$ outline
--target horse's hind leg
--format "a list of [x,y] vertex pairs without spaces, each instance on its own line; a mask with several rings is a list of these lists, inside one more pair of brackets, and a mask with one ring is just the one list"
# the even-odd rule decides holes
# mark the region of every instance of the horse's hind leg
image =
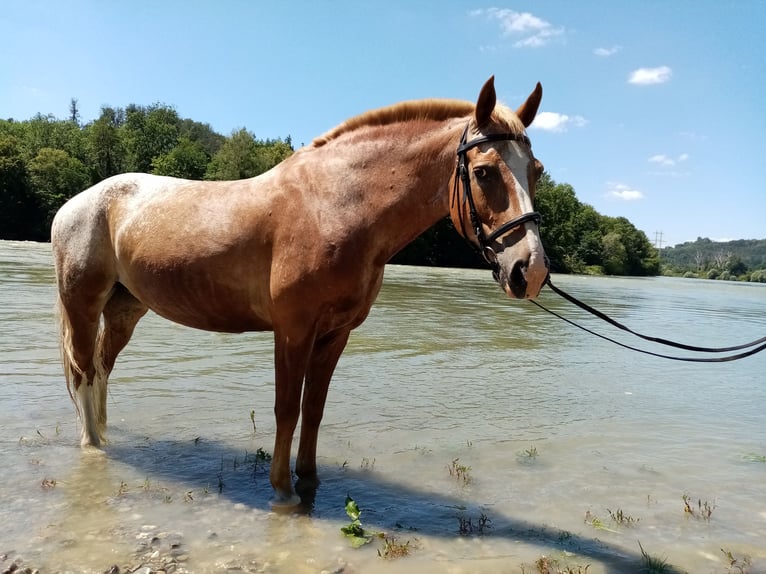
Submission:
[[62,355],[67,386],[77,408],[82,424],[81,445],[99,446],[103,439],[103,428],[99,428],[98,421],[104,417],[100,412],[105,399],[106,374],[103,365],[95,353],[101,313],[109,292],[107,288],[100,293],[91,291],[89,298],[82,290],[74,289],[60,290],[59,299]]
[[[107,384],[108,377],[112,372],[117,356],[128,343],[134,331],[136,324],[146,313],[148,308],[131,294],[125,287],[118,283],[115,287],[103,310],[104,325],[98,336],[97,349],[97,358],[104,369],[104,385]],[[99,396],[100,401],[97,422],[99,429],[104,430],[106,425],[106,391]]]

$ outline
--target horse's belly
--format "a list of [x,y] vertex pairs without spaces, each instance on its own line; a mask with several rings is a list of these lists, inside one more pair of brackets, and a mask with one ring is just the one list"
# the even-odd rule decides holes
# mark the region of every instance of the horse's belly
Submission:
[[208,274],[197,275],[187,272],[164,273],[152,270],[133,270],[119,279],[129,291],[154,312],[171,321],[194,328],[211,331],[224,332],[267,331],[273,330],[267,306],[257,295],[257,291],[245,283],[230,285],[218,277]]

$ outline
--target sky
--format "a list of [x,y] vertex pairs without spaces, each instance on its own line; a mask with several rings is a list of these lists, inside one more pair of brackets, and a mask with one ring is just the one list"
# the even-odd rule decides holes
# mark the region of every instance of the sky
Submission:
[[556,182],[572,185],[579,200],[606,215],[626,217],[661,248],[702,237],[718,240],[766,238],[766,4],[760,0],[625,0],[617,2],[582,0],[468,0],[300,1],[216,0],[3,0],[0,16],[0,118],[29,119],[39,112],[66,119],[71,99],[77,98],[82,123],[96,120],[103,106],[164,104],[173,106],[181,117],[207,123],[224,136],[244,127],[261,139],[291,137],[296,148],[360,112],[410,99],[441,97],[475,101],[483,83],[493,74],[499,98],[515,110],[540,81],[544,91],[539,115],[528,131],[536,154]]

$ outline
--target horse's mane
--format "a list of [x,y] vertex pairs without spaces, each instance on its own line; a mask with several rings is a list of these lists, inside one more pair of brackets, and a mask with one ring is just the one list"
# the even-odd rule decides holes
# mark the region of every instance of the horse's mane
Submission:
[[[442,121],[453,118],[466,116],[474,111],[475,104],[463,100],[431,98],[422,100],[406,101],[385,107],[368,111],[347,120],[313,140],[313,147],[320,147],[344,134],[366,126],[382,126],[400,122],[429,120],[436,121]],[[497,104],[491,119],[505,125],[506,129],[513,134],[523,132],[523,127],[513,111],[501,104]]]

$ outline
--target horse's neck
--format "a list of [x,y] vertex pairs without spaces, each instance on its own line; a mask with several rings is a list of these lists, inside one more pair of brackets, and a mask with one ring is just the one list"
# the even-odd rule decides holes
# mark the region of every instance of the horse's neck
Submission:
[[371,223],[366,231],[372,244],[379,253],[379,258],[386,261],[422,233],[448,214],[451,176],[455,168],[455,151],[461,127],[453,121],[456,129],[445,129],[444,124],[425,132],[408,133],[397,126],[391,126],[391,139],[380,138],[354,146],[358,156],[354,158],[353,164],[359,166],[358,173],[350,174],[347,180],[350,184],[345,193],[357,193],[361,177],[365,181],[359,216]]

